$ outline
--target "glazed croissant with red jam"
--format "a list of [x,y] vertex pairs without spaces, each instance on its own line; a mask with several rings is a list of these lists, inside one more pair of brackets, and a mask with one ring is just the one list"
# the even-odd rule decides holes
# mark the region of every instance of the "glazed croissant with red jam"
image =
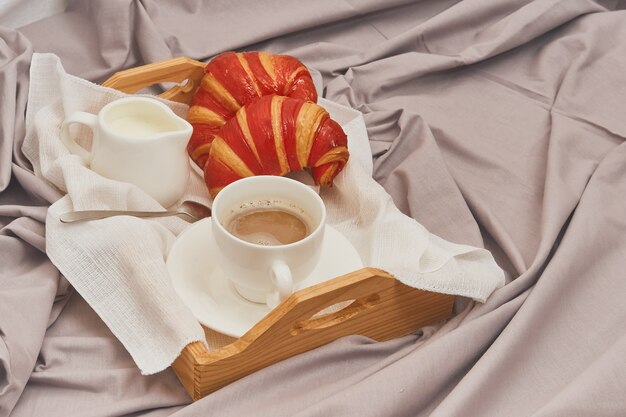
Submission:
[[318,105],[309,101],[275,95],[270,95],[255,100],[240,109],[235,116],[224,124],[213,138],[205,166],[205,179],[211,195],[215,196],[223,187],[241,178],[256,175],[284,175],[289,172],[310,168],[315,182],[321,185],[331,185],[335,177],[343,168],[348,160],[347,137],[338,123],[331,119],[326,111]]
[[205,181],[213,197],[226,185],[242,177],[264,174],[280,175],[310,167],[316,184],[331,185],[335,177],[343,168],[349,156],[346,135],[338,124],[330,118],[327,112],[316,104],[317,94],[310,74],[304,65],[294,57],[283,55],[274,55],[262,52],[226,52],[212,59],[205,68],[205,73],[191,103],[188,118],[193,127],[193,133],[188,146],[189,155],[204,171]]
[[189,155],[203,169],[208,156],[211,143],[218,129],[231,119],[240,108],[256,98],[274,94],[316,102],[317,94],[310,74],[306,67],[296,58],[284,55],[274,55],[262,52],[246,52],[242,53],[226,52],[215,57],[205,66],[205,73],[191,103],[187,119],[193,125],[193,133],[188,146]]

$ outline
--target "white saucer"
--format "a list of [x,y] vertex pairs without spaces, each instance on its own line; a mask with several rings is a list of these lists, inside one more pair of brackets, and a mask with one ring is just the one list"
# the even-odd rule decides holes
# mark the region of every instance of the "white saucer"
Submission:
[[[211,219],[207,218],[193,224],[177,238],[168,256],[167,266],[174,288],[180,297],[191,310],[200,323],[223,334],[238,338],[247,332],[271,310],[266,305],[250,302],[239,295],[219,267],[219,253],[211,234],[212,230]],[[349,241],[333,227],[327,225],[319,265],[297,288],[302,289],[361,268],[363,265],[359,255]]]

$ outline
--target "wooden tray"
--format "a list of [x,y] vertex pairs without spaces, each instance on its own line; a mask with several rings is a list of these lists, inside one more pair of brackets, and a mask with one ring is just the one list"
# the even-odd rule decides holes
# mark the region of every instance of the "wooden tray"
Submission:
[[[197,342],[187,345],[172,366],[191,398],[196,400],[232,382],[267,366],[330,342],[344,336],[356,334],[366,336],[378,341],[384,341],[409,334],[426,325],[433,324],[452,316],[453,296],[414,289],[403,284],[384,271],[371,268],[365,268],[296,292],[271,312],[242,337],[225,347],[209,352],[202,343]],[[188,103],[200,82],[205,64],[188,58],[182,57],[118,72],[102,85],[128,93],[134,93],[155,83],[170,82],[179,83],[159,96],[174,101]],[[322,314],[317,313],[338,303],[352,301],[349,305],[334,313]]]

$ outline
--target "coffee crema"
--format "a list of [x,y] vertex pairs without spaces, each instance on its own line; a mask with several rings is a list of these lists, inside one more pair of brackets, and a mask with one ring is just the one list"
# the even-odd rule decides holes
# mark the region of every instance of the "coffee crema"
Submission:
[[266,208],[256,208],[240,212],[231,217],[229,221],[223,226],[234,236],[250,243],[267,246],[271,246],[284,245],[294,243],[303,239],[311,233],[311,228],[302,217],[291,211],[278,206],[270,206]]

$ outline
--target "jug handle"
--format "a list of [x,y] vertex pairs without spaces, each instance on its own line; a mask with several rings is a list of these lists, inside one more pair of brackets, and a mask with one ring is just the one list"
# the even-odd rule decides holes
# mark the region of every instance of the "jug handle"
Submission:
[[[88,127],[92,130],[93,137],[95,141],[95,132],[98,122],[98,117],[89,113],[78,111],[69,116],[62,124],[60,138],[70,152],[79,156],[83,160],[85,164],[89,164],[91,160],[91,151],[87,150],[78,144],[75,139],[70,136],[70,125],[76,123],[82,124]],[[92,150],[93,148],[93,140],[92,142]]]

